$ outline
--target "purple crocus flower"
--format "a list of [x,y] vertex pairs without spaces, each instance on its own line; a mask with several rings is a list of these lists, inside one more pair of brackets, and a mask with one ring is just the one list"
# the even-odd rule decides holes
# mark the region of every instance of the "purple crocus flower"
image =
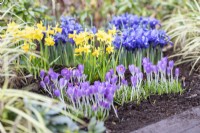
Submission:
[[106,102],[103,102],[103,106],[105,109],[109,109],[110,107],[110,103]]
[[60,90],[59,89],[55,89],[54,92],[53,92],[56,97],[59,97],[60,95]]
[[114,74],[114,70],[112,69],[109,70],[109,71],[112,76]]
[[106,81],[110,81],[111,77],[111,73],[109,72],[107,72],[105,76]]
[[77,69],[76,68],[73,72],[73,76],[76,77],[81,77],[82,75],[81,71],[80,71]]
[[118,78],[115,74],[111,79],[111,83],[114,84],[116,84],[118,79]]
[[174,61],[172,60],[170,60],[169,63],[169,68],[172,69],[173,69],[174,65]]
[[45,71],[43,70],[41,70],[40,73],[40,77],[43,81],[45,75]]
[[128,84],[127,80],[123,79],[122,79],[121,83],[123,83],[121,84],[127,86]]
[[48,74],[50,75],[53,71],[54,73],[53,69],[54,68],[49,68]]
[[59,80],[59,84],[61,88],[65,87],[67,84],[67,80],[63,78],[60,78]]
[[157,65],[153,65],[152,68],[153,72],[156,74],[157,74],[159,69]]
[[131,76],[131,82],[133,87],[136,87],[137,81],[137,77],[135,76]]
[[162,63],[161,66],[160,66],[162,71],[165,72],[166,72],[167,65],[165,64],[167,63]]
[[167,75],[169,76],[171,73],[171,68],[169,67],[167,67]]
[[52,80],[57,80],[59,75],[59,74],[56,73],[56,72],[53,72],[49,73],[49,74]]
[[130,71],[133,76],[135,72],[135,66],[133,65],[129,65],[129,71]]
[[71,76],[70,71],[66,68],[65,68],[61,70],[61,74],[64,78],[69,79],[70,79]]
[[119,75],[119,76],[123,76],[125,72],[126,69],[125,68],[123,65],[120,65],[116,67],[116,70]]
[[149,74],[151,73],[152,69],[151,70],[151,65],[149,64],[147,64],[144,69],[145,69],[146,73]]
[[140,69],[137,67],[135,67],[135,71],[136,73],[140,73]]
[[84,71],[84,66],[81,64],[79,64],[78,67],[78,69],[81,73],[82,75]]
[[179,68],[176,68],[175,71],[175,76],[178,78],[180,71],[179,73]]
[[161,60],[162,64],[166,64],[167,66],[168,58],[167,57],[163,57]]
[[143,78],[143,73],[141,72],[137,74],[137,76],[141,81]]
[[46,87],[45,83],[43,82],[45,81],[40,81],[40,86],[45,89]]
[[49,75],[45,76],[44,81],[45,84],[49,84],[50,82],[49,76],[47,76]]
[[113,97],[114,99],[113,94],[109,93],[106,97],[107,101],[111,103],[113,102]]
[[150,62],[149,59],[150,58],[145,58],[147,57],[143,58],[142,62],[144,63],[142,64],[146,64]]

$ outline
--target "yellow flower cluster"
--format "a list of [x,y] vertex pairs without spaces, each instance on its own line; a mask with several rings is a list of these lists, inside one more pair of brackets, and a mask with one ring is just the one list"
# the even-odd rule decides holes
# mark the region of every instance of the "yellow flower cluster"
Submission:
[[[58,27],[58,24],[54,27],[47,26],[49,27],[44,26],[42,22],[38,23],[34,26],[33,27],[29,26],[25,26],[23,29],[23,27],[19,25],[14,22],[12,22],[7,25],[6,34],[10,35],[13,39],[13,42],[24,40],[26,42],[21,48],[26,52],[28,52],[30,49],[30,44],[32,44],[32,42],[38,41],[40,42],[44,37],[44,33],[45,35],[45,39],[44,45],[50,46],[54,46],[55,43],[53,37],[52,37],[54,34],[62,32],[62,29]],[[0,36],[3,37],[5,36]]]
[[73,39],[76,45],[78,46],[82,46],[87,44],[90,39],[91,41],[94,37],[94,34],[93,34],[89,32],[84,31],[86,32],[82,32],[78,34],[77,35],[75,30],[74,34],[69,34],[69,36],[68,37]]
[[96,48],[96,47],[89,43],[93,42],[95,37],[96,37],[96,40],[104,44],[106,53],[110,54],[114,52],[114,47],[112,46],[112,42],[114,38],[113,37],[116,33],[117,32],[115,27],[112,28],[114,29],[109,30],[106,32],[102,30],[97,30],[99,31],[95,34],[88,32],[82,32],[78,34],[77,35],[75,30],[73,34],[69,34],[69,38],[73,39],[76,45],[75,52],[76,55],[82,55],[80,54],[85,53],[87,54],[91,52],[92,52],[92,56],[99,57],[100,53],[104,51],[101,45]]

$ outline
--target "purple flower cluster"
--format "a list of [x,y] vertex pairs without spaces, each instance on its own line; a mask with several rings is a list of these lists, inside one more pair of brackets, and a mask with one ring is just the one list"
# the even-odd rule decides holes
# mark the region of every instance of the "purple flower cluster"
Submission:
[[114,16],[110,23],[110,24],[115,26],[118,30],[127,29],[131,27],[131,28],[135,29],[139,27],[141,27],[145,29],[155,29],[157,25],[160,25],[160,23],[157,19],[148,17],[139,17],[136,15],[134,15],[126,13],[124,14],[123,14],[119,16]]
[[122,32],[117,35],[116,35],[115,39],[113,42],[114,46],[118,49],[121,47],[123,47],[127,50],[131,50],[132,51],[136,49],[140,49],[147,48],[151,46],[154,47],[158,46],[162,47],[169,43],[171,43],[170,40],[169,36],[167,36],[165,31],[157,29],[156,28],[157,25],[160,25],[159,21],[153,18],[139,17],[135,15],[129,14],[124,14],[120,16],[118,16],[113,18],[110,23],[111,25],[116,27],[116,28]]
[[114,95],[117,88],[117,84],[116,86],[117,80],[116,82],[113,75],[114,73],[115,72],[111,70],[109,73],[110,74],[105,82],[95,81],[93,85],[92,85],[87,81],[86,80],[86,75],[83,74],[84,69],[84,65],[78,65],[77,69],[72,69],[74,70],[68,69],[66,68],[62,69],[61,73],[57,73],[50,69],[47,74],[42,70],[40,73],[41,82],[40,83],[41,87],[45,89],[45,91],[49,93],[51,95],[50,96],[59,98],[62,102],[65,102],[66,97],[68,99],[67,100],[71,102],[74,107],[75,108],[79,110],[83,111],[86,117],[90,117],[94,115],[99,114],[97,111],[101,113],[104,118],[108,112],[113,104]]
[[159,93],[160,94],[172,92],[179,92],[181,91],[179,85],[178,86],[179,69],[177,68],[176,67],[174,71],[174,61],[170,60],[169,62],[167,57],[163,57],[155,66],[148,58],[143,58],[142,62],[144,71],[144,73],[137,67],[133,65],[129,65],[128,69],[131,74],[130,80],[131,84],[128,86],[127,80],[125,80],[125,75],[126,68],[122,65],[117,66],[116,69],[118,75],[117,80],[118,78],[118,82],[117,84],[119,87],[116,92],[115,97],[118,101],[117,102],[121,103],[121,104],[135,100],[139,101],[142,95],[146,97],[150,95],[151,94]]
[[150,62],[148,58],[143,58],[143,67],[147,77],[147,84],[150,85],[153,83],[154,83],[155,89],[159,83],[164,85],[163,89],[166,89],[167,94],[173,87],[175,83],[176,85],[178,82],[179,72],[179,68],[175,68],[175,71],[174,68],[174,62],[175,61],[171,60],[169,62],[167,57],[163,57],[156,65],[152,64],[152,62]]
[[54,39],[56,43],[60,42],[64,43],[69,42],[73,44],[74,44],[74,43],[73,39],[70,38],[69,40],[68,36],[69,34],[73,34],[75,30],[77,34],[78,33],[79,33],[85,30],[83,28],[79,23],[77,23],[75,18],[69,16],[63,17],[65,16],[61,17],[61,25],[62,31],[61,33],[57,33],[54,37]]
[[[167,76],[172,76],[173,78],[173,74],[174,62],[173,60],[168,61],[168,58],[167,57],[163,57],[160,61],[158,61],[157,65],[153,65],[148,58],[143,58],[143,65],[144,71],[145,71],[147,75],[154,73],[155,74],[161,73],[165,75],[165,76],[169,75]],[[179,70],[177,67],[175,70],[175,77],[178,78],[179,74]]]

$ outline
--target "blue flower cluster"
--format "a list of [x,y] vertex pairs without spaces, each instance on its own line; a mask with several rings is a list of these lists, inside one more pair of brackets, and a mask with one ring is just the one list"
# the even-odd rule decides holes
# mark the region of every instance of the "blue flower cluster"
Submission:
[[75,30],[77,34],[78,33],[81,33],[79,32],[84,31],[83,26],[76,22],[75,18],[68,16],[65,17],[61,17],[61,24],[62,32],[55,35],[54,39],[56,43],[56,44],[60,41],[64,43],[69,42],[73,44],[74,44],[74,43],[73,39],[69,39],[68,36],[69,34],[73,34]]
[[121,47],[123,47],[127,50],[133,50],[137,49],[148,48],[150,45],[154,47],[159,46],[163,47],[165,45],[169,43],[171,43],[170,40],[169,36],[167,36],[165,31],[156,28],[158,24],[159,25],[160,25],[159,21],[153,18],[139,17],[135,15],[129,14],[122,14],[124,15],[114,17],[111,21],[110,23],[111,25],[117,27],[115,28],[122,32],[118,34],[117,34],[114,41],[113,42],[114,46],[118,49]]
[[154,29],[155,29],[157,25],[160,25],[160,23],[157,19],[153,18],[145,17],[139,17],[136,15],[134,15],[126,13],[124,14],[123,14],[119,16],[114,16],[110,23],[111,24],[115,26],[118,30],[131,28],[135,29],[136,28],[141,27],[145,29],[149,28]]

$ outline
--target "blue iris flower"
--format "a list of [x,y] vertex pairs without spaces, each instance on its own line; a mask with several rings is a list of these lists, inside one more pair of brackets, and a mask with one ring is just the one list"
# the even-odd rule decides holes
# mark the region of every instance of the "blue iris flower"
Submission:
[[126,13],[119,16],[114,16],[112,20],[110,22],[111,27],[114,26],[120,31],[121,31],[120,34],[116,35],[115,39],[114,39],[113,43],[116,49],[119,49],[120,47],[121,46],[125,48],[127,50],[133,50],[141,48],[148,48],[150,45],[154,47],[158,46],[162,47],[169,43],[171,43],[170,40],[169,36],[167,35],[165,31],[161,30],[160,29],[161,26],[159,21],[157,19],[148,17],[138,17],[138,16]]
[[79,23],[77,23],[75,18],[67,16],[68,17],[61,17],[61,25],[62,31],[61,33],[57,33],[54,37],[54,39],[57,45],[60,42],[65,43],[69,42],[70,43],[74,44],[74,43],[73,39],[69,39],[68,36],[69,34],[73,34],[75,30],[77,34],[78,33],[79,33],[85,30],[83,28]]

